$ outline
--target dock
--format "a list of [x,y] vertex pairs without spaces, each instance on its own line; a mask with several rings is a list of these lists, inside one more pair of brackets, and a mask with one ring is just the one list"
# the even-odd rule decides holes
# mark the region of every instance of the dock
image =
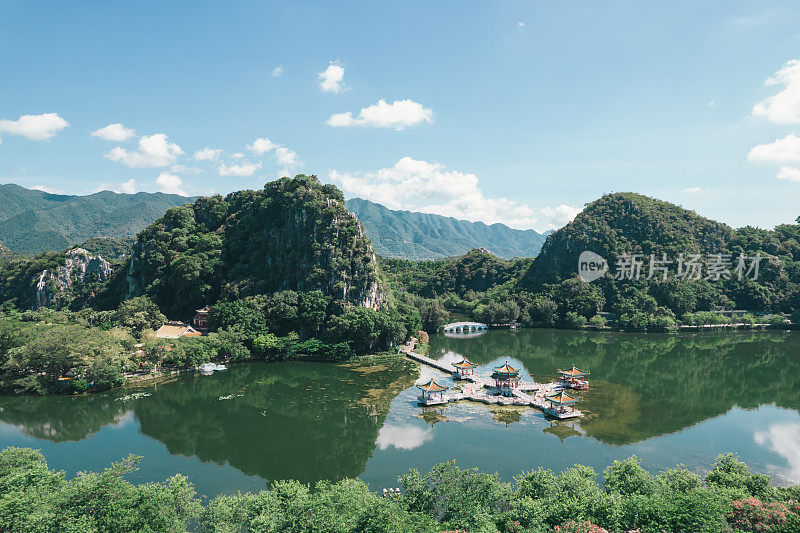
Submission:
[[413,350],[417,339],[412,339],[409,343],[400,348],[400,352],[404,354],[410,359],[438,370],[454,378],[462,383],[460,391],[447,390],[432,396],[423,396],[418,403],[426,406],[443,405],[451,402],[466,401],[472,401],[492,405],[517,406],[527,406],[537,408],[549,416],[558,419],[565,419],[576,418],[582,415],[581,411],[571,407],[565,408],[554,407],[546,398],[558,393],[564,389],[563,384],[556,382],[542,384],[531,381],[520,381],[516,388],[508,389],[498,389],[492,379],[473,375],[462,376],[453,370],[452,366],[436,361]]

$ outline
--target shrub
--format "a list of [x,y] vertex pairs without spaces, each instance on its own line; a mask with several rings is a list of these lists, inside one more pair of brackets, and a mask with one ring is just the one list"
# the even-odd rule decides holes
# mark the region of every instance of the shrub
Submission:
[[753,497],[733,502],[731,511],[726,516],[730,525],[737,530],[759,533],[765,532],[781,531],[782,526],[786,524],[791,512],[784,503],[774,502],[766,504]]
[[553,531],[557,533],[608,533],[607,530],[588,521],[579,522],[571,520],[555,527]]

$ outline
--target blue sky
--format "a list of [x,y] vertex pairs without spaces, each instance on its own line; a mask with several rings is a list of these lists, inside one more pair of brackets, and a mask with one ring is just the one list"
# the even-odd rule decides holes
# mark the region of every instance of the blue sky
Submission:
[[[800,213],[800,77],[800,19],[798,2],[462,2],[73,2],[0,2],[0,181],[81,195],[105,188],[124,192],[161,190],[191,194],[223,193],[257,186],[282,175],[312,173],[343,188],[346,195],[367,197],[388,206],[541,229],[562,225],[585,204],[608,192],[630,190],[663,198],[735,226],[749,224],[767,227],[793,221]],[[194,158],[205,147],[206,160]]]

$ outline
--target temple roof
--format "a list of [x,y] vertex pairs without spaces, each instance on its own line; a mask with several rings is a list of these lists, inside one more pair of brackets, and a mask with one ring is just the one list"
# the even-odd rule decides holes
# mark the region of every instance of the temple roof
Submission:
[[502,374],[517,374],[521,371],[519,369],[512,367],[506,362],[505,364],[499,367],[493,369],[495,373]]
[[582,377],[587,375],[591,372],[583,371],[579,369],[573,364],[572,368],[568,370],[564,370],[558,369],[558,373],[566,376],[573,377]]
[[429,392],[442,392],[448,389],[443,387],[435,382],[432,378],[426,383],[421,385],[417,385],[418,388],[424,391]]
[[463,360],[458,362],[452,363],[453,366],[459,369],[468,369],[475,368],[479,365],[477,365],[469,361],[465,358]]
[[564,405],[574,403],[581,400],[581,398],[576,398],[569,395],[566,392],[562,391],[554,395],[546,397],[545,399],[553,403],[560,404]]

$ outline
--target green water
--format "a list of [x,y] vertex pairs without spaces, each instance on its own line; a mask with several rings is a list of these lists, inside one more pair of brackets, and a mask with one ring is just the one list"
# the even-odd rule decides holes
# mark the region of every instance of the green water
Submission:
[[168,383],[78,397],[0,397],[0,444],[41,448],[52,467],[72,473],[99,469],[131,452],[143,456],[142,469],[130,477],[133,481],[160,480],[179,471],[190,476],[203,496],[262,488],[267,480],[294,478],[306,481],[360,477],[377,489],[397,485],[396,478],[410,467],[425,469],[440,461],[455,459],[461,466],[478,466],[509,479],[522,470],[543,466],[559,470],[580,462],[601,469],[614,459],[636,454],[652,472],[681,462],[700,472],[720,453],[732,450],[755,469],[774,475],[779,483],[800,482],[800,334],[779,332],[641,335],[543,330],[493,331],[468,339],[432,336],[430,356],[447,362],[466,356],[481,366],[477,372],[489,375],[491,366],[507,360],[538,381],[555,379],[554,369],[572,364],[590,370],[591,389],[583,393],[582,420],[556,423],[532,408],[499,408],[465,402],[424,409],[416,404],[415,380],[431,377],[451,385],[451,378],[401,359],[381,358],[340,365],[308,363],[242,364],[211,376],[186,374]]

